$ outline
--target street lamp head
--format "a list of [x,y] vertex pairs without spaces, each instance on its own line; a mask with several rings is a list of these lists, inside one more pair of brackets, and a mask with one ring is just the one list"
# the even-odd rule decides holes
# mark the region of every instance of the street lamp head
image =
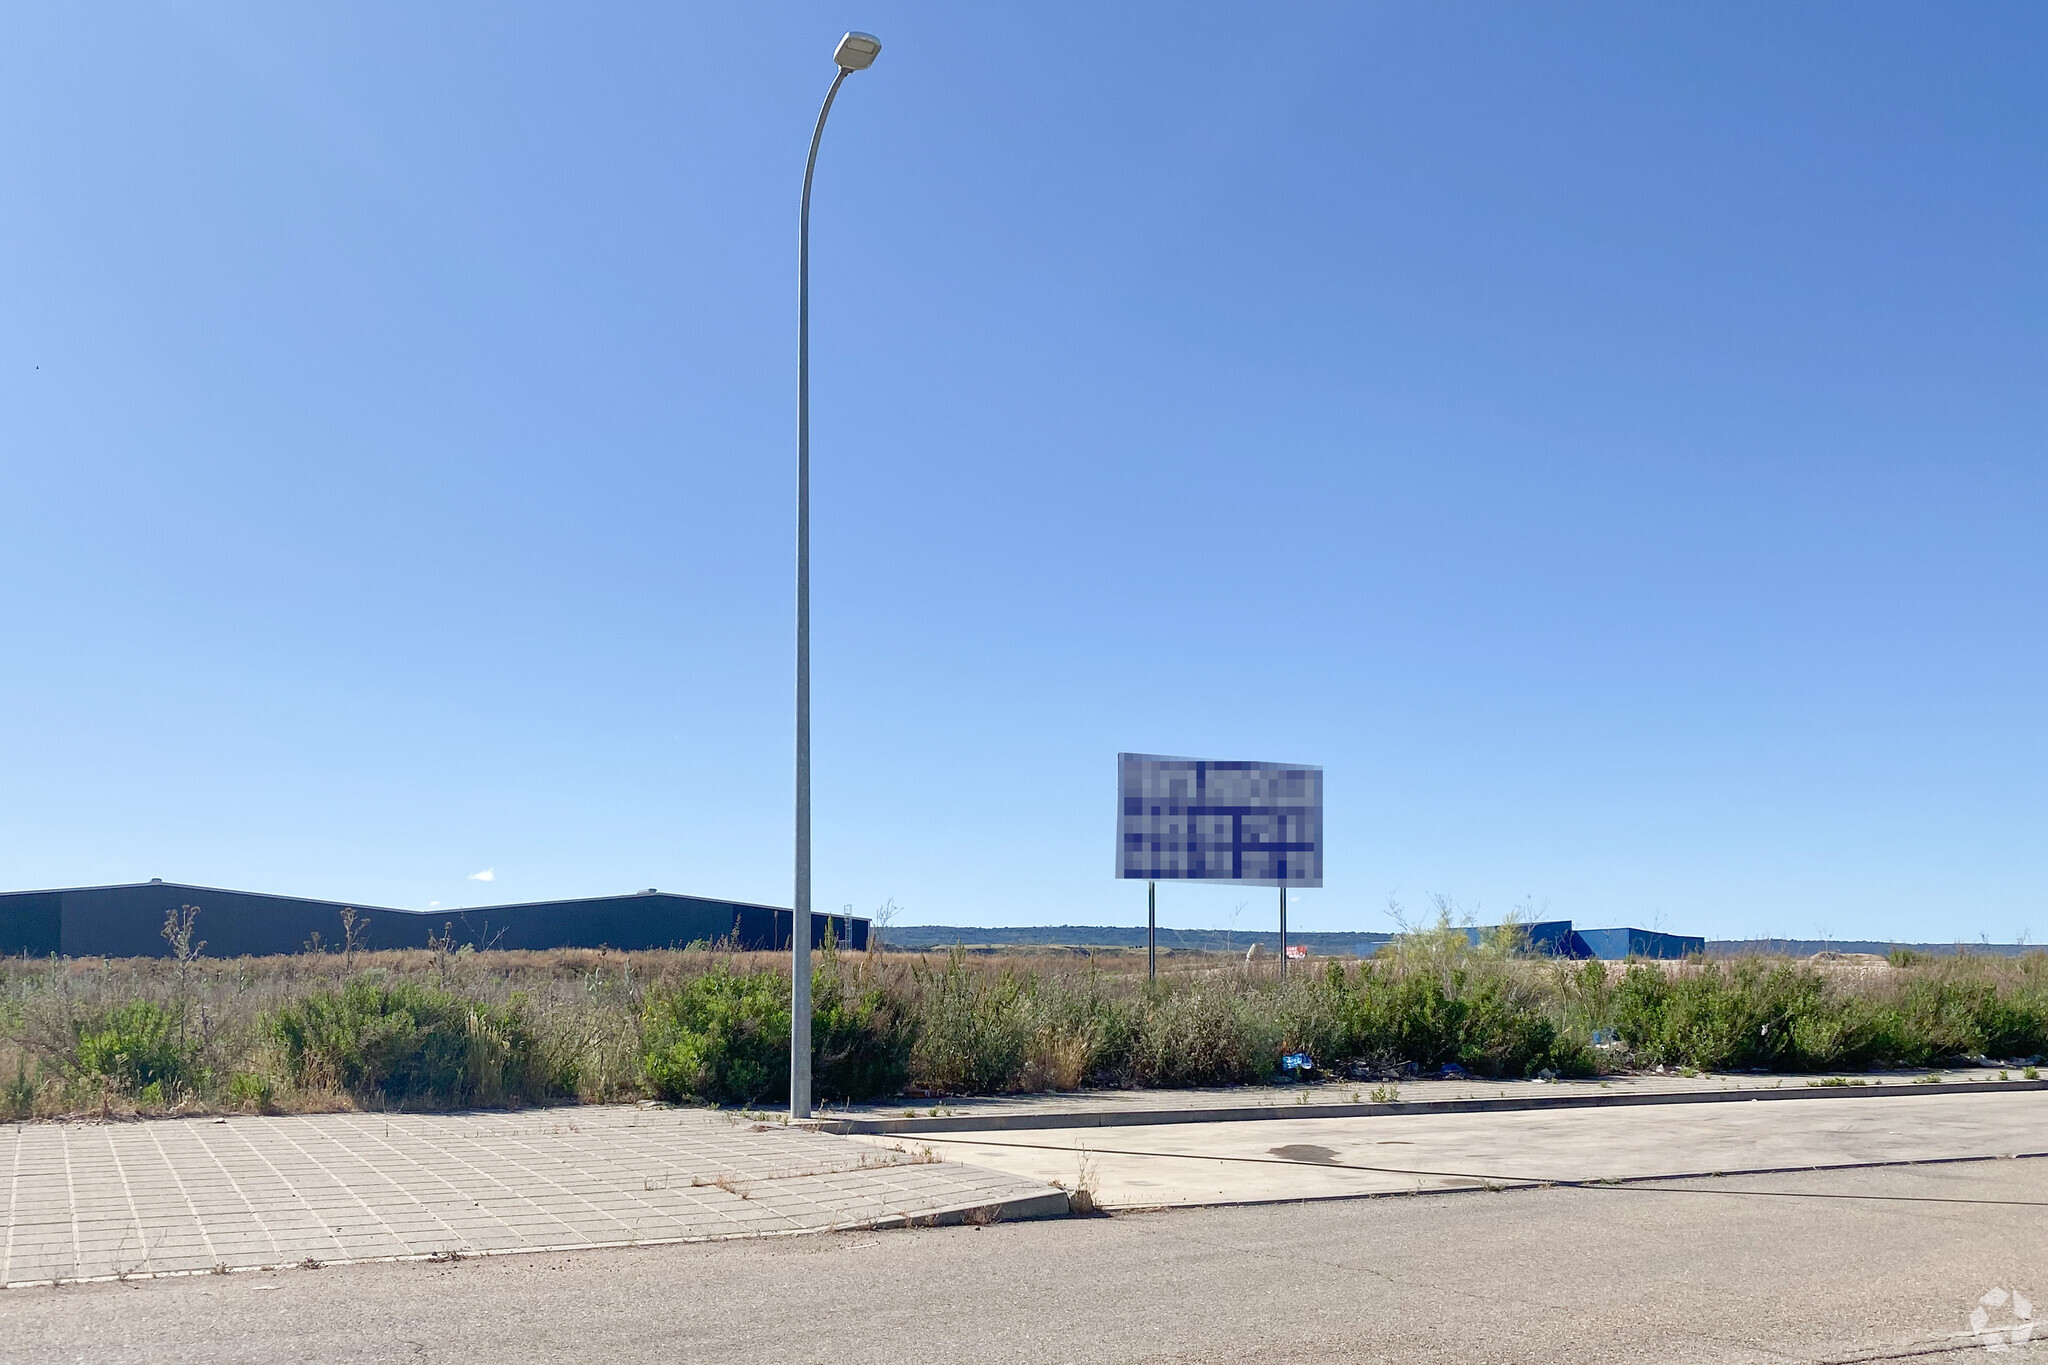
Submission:
[[847,32],[835,49],[834,60],[841,69],[849,72],[868,69],[881,49],[881,43],[872,35],[859,32]]

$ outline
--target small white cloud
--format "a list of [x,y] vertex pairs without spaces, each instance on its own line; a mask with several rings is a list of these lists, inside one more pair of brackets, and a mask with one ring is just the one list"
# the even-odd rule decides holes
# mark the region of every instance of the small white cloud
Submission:
[[493,882],[495,878],[494,868],[487,868],[470,875],[468,879],[484,882]]
[[440,904],[439,900],[434,900],[429,903],[430,908],[438,908]]

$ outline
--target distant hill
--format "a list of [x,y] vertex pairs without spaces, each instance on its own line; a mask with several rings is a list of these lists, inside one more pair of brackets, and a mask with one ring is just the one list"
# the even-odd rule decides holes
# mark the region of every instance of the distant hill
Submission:
[[[910,951],[944,949],[957,945],[972,948],[1033,946],[1103,948],[1144,948],[1147,936],[1144,927],[1102,926],[989,927],[898,925],[889,927],[882,935],[887,948]],[[1267,952],[1278,952],[1278,931],[1175,929],[1162,926],[1157,930],[1160,949],[1242,953],[1256,942]],[[1289,932],[1289,942],[1306,945],[1312,952],[1370,954],[1393,936],[1387,933],[1363,932]]]
[[[1071,926],[982,927],[926,925],[895,925],[882,932],[887,948],[905,951],[943,950],[958,945],[968,948],[1046,947],[1143,949],[1146,930],[1141,926]],[[2039,945],[1968,943],[1897,943],[1886,941],[1757,939],[1749,940],[1708,940],[1706,952],[1711,958],[1753,953],[1806,957],[1824,951],[1886,955],[1896,947],[1931,955],[1952,955],[1959,951],[2011,957],[2043,950]],[[1277,931],[1161,928],[1157,929],[1160,949],[1241,953],[1257,942],[1266,953],[1278,952]],[[1369,955],[1395,936],[1389,933],[1365,931],[1320,932],[1290,931],[1288,941],[1306,946],[1312,953]]]
[[2042,945],[2029,944],[1961,943],[1905,943],[1886,941],[1753,939],[1749,940],[1708,940],[1707,953],[1713,957],[1725,957],[1751,953],[1805,957],[1825,951],[1887,955],[1896,948],[1931,955],[1979,954],[2012,957],[2043,951]]

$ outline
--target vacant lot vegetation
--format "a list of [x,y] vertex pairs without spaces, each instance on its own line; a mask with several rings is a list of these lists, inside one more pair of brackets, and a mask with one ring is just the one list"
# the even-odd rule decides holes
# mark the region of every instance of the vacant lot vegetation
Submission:
[[[1175,957],[1152,986],[1135,955],[820,954],[815,981],[814,1072],[820,1101],[1108,1086],[1191,1086],[1266,1080],[1287,1053],[1308,1053],[1322,1069],[1435,1072],[1451,1063],[1479,1076],[1578,1075],[1639,1065],[1834,1071],[1878,1065],[1931,1066],[1956,1056],[2034,1057],[2048,1040],[2048,959],[1947,958],[1841,971],[1778,959],[1623,966],[1518,958],[1507,944],[1471,948],[1458,930],[1409,934],[1369,960],[1316,962],[1280,984],[1274,970],[1211,957]],[[433,1108],[658,1098],[766,1105],[784,1100],[790,1001],[786,959],[696,949],[631,955],[598,951],[319,953],[264,959],[17,960],[0,965],[0,1116],[350,1107]],[[1596,1030],[1613,1031],[1621,1046],[1594,1050]]]

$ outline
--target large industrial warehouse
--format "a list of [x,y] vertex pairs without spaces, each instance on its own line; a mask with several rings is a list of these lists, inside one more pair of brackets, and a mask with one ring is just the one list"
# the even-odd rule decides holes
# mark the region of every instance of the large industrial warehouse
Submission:
[[[430,939],[446,934],[455,945],[508,951],[575,947],[632,950],[679,948],[695,943],[720,943],[748,951],[788,949],[791,937],[791,910],[656,891],[588,898],[453,909],[403,910],[154,881],[109,886],[0,893],[0,951],[10,956],[147,957],[172,954],[163,932],[167,917],[187,905],[198,909],[192,937],[209,957],[259,956],[302,952],[315,943],[339,949],[345,942],[345,911],[353,911],[356,949],[428,948]],[[836,942],[857,951],[867,948],[869,920],[858,917],[813,915],[813,946],[821,945],[829,928]]]

